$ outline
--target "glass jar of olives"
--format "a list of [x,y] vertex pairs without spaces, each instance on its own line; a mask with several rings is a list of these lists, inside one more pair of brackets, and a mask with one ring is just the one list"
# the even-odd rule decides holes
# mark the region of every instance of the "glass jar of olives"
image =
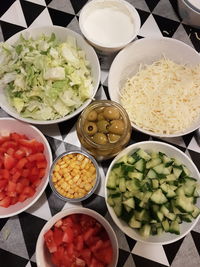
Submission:
[[131,134],[131,126],[129,118],[126,112],[122,106],[117,103],[113,101],[107,100],[99,100],[91,103],[81,114],[77,122],[76,128],[78,137],[81,144],[84,148],[98,160],[103,160],[111,158],[118,154],[127,144],[129,142]]

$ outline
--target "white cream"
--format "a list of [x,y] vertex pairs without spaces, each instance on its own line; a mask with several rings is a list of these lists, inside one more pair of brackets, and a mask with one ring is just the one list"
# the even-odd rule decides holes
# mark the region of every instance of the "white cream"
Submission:
[[107,6],[95,9],[88,13],[83,23],[83,27],[86,33],[90,39],[95,41],[104,46],[116,46],[120,44],[125,42],[130,41],[135,32],[135,29],[133,21],[129,14],[123,10],[110,5],[111,6]]

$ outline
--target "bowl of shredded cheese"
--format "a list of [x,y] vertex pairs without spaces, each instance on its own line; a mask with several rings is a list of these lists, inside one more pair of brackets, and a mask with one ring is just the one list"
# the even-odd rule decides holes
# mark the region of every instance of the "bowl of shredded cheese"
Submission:
[[108,83],[109,93],[112,100],[118,102],[124,107],[128,114],[133,128],[150,135],[160,137],[175,137],[187,134],[197,129],[200,125],[200,56],[193,48],[180,41],[175,39],[162,37],[163,38],[144,38],[136,41],[124,49],[117,55],[110,68]]

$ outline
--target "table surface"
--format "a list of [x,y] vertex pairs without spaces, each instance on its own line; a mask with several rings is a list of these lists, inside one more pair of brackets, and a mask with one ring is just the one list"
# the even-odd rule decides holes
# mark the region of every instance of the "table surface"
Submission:
[[[0,267],[36,267],[35,251],[35,247],[38,235],[43,226],[53,215],[62,210],[72,206],[82,206],[95,210],[104,216],[111,224],[117,236],[119,244],[119,254],[118,267],[151,266],[195,267],[200,266],[200,221],[192,231],[184,238],[170,245],[154,245],[148,246],[134,240],[125,235],[117,228],[108,214],[104,198],[104,190],[103,192],[105,173],[111,161],[107,161],[99,164],[101,176],[101,186],[97,192],[87,200],[81,203],[74,205],[59,200],[52,192],[48,185],[45,191],[39,200],[30,208],[17,216],[0,220]],[[0,41],[6,40],[15,33],[28,27],[47,25],[59,25],[71,29],[80,33],[78,22],[79,12],[87,0],[31,0],[27,1],[21,0],[3,0],[0,6]],[[199,52],[200,50],[200,31],[182,23],[178,14],[175,0],[127,0],[136,8],[139,13],[142,23],[138,38],[157,36],[157,37],[164,36],[178,39],[193,47]],[[50,144],[54,157],[69,149],[80,146],[74,127],[77,117],[68,121],[55,125],[38,127],[45,135]],[[197,144],[194,137],[194,132],[183,137],[161,140],[175,146],[186,153],[194,162],[200,171],[200,149]],[[107,83],[108,72],[102,71],[100,86],[95,99],[104,99],[109,98]],[[130,143],[147,140],[156,140],[156,138],[134,131]],[[0,117],[4,117],[8,116],[4,111],[0,109]],[[5,238],[6,232],[10,232],[9,236]]]

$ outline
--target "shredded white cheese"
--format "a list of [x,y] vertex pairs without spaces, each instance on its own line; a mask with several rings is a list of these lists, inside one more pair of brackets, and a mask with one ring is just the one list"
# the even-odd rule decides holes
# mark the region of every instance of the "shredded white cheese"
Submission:
[[138,72],[132,78],[128,79],[120,93],[121,103],[126,110],[131,121],[143,129],[160,134],[171,134],[184,131],[187,128],[200,116],[200,65],[194,67],[190,67],[183,65],[179,65],[168,59],[163,58],[158,61],[140,68]]

